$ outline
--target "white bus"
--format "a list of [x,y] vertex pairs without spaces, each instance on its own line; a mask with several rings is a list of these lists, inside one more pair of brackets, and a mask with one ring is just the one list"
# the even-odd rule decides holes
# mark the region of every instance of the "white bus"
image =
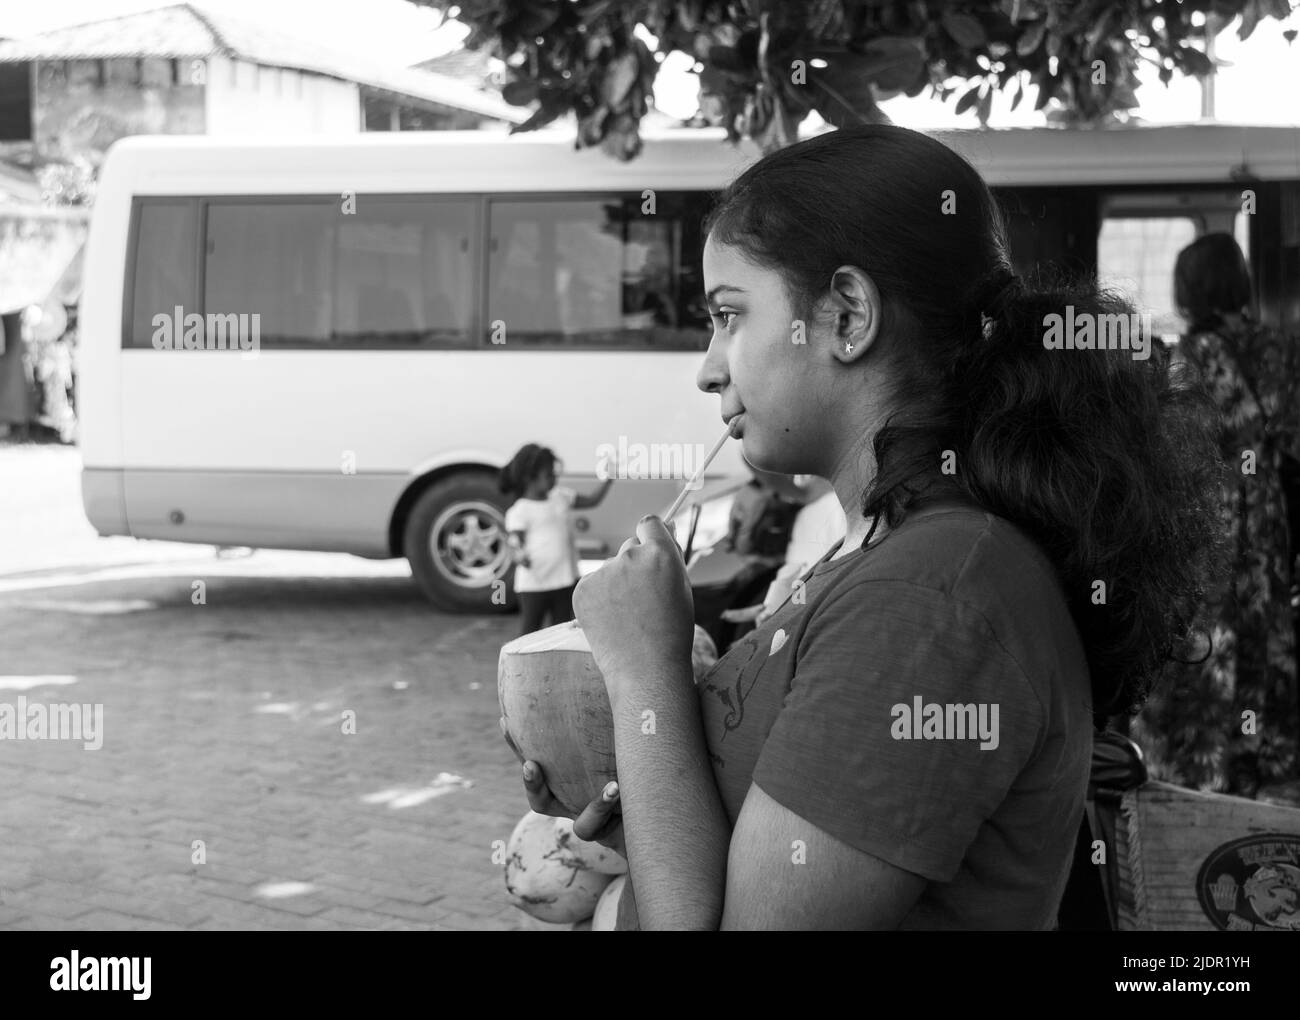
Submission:
[[[593,491],[601,449],[633,451],[628,472],[660,475],[617,482],[601,506],[574,515],[582,555],[597,558],[614,552],[644,513],[663,509],[723,428],[717,398],[698,392],[694,382],[711,329],[702,294],[699,227],[713,195],[759,154],[750,143],[733,149],[718,132],[683,130],[649,138],[639,159],[625,164],[547,134],[452,132],[241,142],[185,137],[131,138],[114,145],[104,165],[88,238],[80,322],[79,381],[84,507],[99,533],[202,543],[348,552],[367,557],[406,557],[427,597],[447,611],[491,610],[494,581],[510,573],[497,471],[527,441],[550,446],[563,461],[562,483]],[[1295,318],[1300,149],[1293,129],[1196,126],[1085,133],[1061,130],[958,132],[940,136],[973,158],[1007,208],[1018,269],[1047,260],[1121,279],[1161,322],[1170,319],[1168,277],[1177,248],[1208,229],[1235,231],[1252,257],[1266,313]],[[709,472],[713,478],[744,473],[739,443],[728,443]],[[1246,188],[1257,190],[1258,217],[1242,211]]]

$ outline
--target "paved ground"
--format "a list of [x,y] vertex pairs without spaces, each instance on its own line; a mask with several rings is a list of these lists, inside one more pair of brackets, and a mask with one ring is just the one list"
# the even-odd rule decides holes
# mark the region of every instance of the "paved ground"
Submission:
[[[92,751],[71,740],[0,740],[0,929],[546,929],[510,905],[492,849],[526,810],[515,759],[498,737],[495,679],[496,650],[517,631],[518,619],[439,616],[420,599],[403,565],[284,552],[220,559],[212,548],[97,540],[77,515],[75,450],[0,447],[0,702],[102,704],[103,747]],[[194,581],[206,584],[206,604],[193,604]]]

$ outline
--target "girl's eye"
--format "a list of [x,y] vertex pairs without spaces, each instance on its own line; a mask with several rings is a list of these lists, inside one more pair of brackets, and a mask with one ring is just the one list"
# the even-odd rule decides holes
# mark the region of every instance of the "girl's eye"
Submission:
[[723,327],[729,331],[732,329],[732,322],[728,318],[734,319],[738,313],[728,310],[724,310],[716,313],[710,313],[715,320],[719,319],[723,320]]

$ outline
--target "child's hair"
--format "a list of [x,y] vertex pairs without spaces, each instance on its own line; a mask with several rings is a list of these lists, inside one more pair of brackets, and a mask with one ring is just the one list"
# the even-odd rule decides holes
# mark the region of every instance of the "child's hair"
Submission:
[[[863,515],[896,526],[911,508],[945,493],[962,493],[1030,534],[1054,563],[1088,654],[1097,716],[1141,705],[1163,666],[1188,639],[1219,548],[1216,511],[1220,473],[1215,410],[1205,393],[1172,371],[1160,339],[1147,337],[1149,357],[1139,361],[1130,350],[1054,350],[1044,347],[1045,315],[1130,314],[1124,300],[1087,282],[1042,278],[1025,284],[1012,271],[1001,212],[984,180],[965,159],[927,135],[887,124],[838,129],[779,150],[752,166],[724,191],[704,222],[704,234],[783,274],[795,316],[811,322],[838,266],[859,266],[877,285],[883,306],[881,330],[869,357],[878,358],[892,386],[891,415],[874,439],[877,475],[862,496]],[[1094,605],[1095,581],[1105,582],[1104,602]],[[948,451],[955,454],[956,474],[942,471]]]
[[520,448],[508,464],[500,470],[498,480],[499,490],[515,499],[523,496],[529,483],[548,467],[553,467],[559,460],[550,449],[533,443],[529,443]]

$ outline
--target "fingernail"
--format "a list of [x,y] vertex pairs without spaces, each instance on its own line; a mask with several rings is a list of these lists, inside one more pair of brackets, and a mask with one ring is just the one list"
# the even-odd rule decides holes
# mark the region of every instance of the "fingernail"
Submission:
[[532,762],[526,762],[522,768],[524,780],[530,782],[533,780],[535,772]]
[[619,794],[618,782],[612,781],[605,785],[602,796],[605,801],[612,801],[618,798]]

